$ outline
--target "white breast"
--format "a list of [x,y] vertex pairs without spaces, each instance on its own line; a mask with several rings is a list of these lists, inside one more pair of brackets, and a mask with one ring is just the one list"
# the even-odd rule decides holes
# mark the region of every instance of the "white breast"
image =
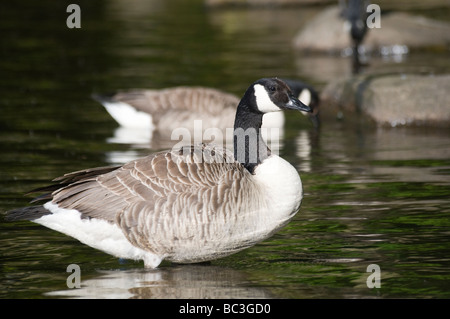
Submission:
[[257,182],[264,191],[268,209],[267,216],[264,217],[268,223],[267,227],[271,227],[275,224],[279,224],[275,231],[283,226],[296,214],[300,206],[303,195],[302,183],[299,175],[296,169],[288,162],[282,158],[276,155],[272,155],[261,164],[256,167],[254,177]]

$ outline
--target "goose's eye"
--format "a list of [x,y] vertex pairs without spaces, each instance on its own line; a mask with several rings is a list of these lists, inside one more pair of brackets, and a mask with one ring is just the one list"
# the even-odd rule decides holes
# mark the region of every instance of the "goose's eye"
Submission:
[[270,92],[275,92],[276,91],[276,87],[274,86],[270,86],[269,89]]

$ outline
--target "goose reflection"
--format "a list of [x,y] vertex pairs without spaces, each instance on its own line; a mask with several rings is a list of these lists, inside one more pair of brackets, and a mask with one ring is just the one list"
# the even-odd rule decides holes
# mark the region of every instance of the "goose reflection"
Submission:
[[271,294],[266,289],[246,285],[247,279],[246,273],[225,267],[198,264],[196,265],[178,265],[149,270],[143,269],[100,271],[98,277],[81,281],[81,288],[49,292],[45,296],[84,299],[94,298],[99,299],[213,299],[237,299],[260,298],[272,298]]

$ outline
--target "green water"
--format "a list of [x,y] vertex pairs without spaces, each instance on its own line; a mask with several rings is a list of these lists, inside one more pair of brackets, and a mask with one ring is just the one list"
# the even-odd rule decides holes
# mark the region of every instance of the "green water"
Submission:
[[[238,254],[203,265],[180,266],[164,262],[158,270],[145,270],[142,263],[119,260],[82,244],[73,239],[30,222],[6,223],[0,216],[0,298],[112,297],[127,298],[450,298],[450,131],[446,129],[420,128],[378,128],[332,120],[325,121],[318,133],[301,114],[289,113],[280,154],[299,169],[306,193],[300,211],[290,224],[271,238]],[[82,11],[81,29],[67,29],[66,24],[68,1],[16,1],[0,3],[0,212],[27,205],[30,199],[24,193],[70,171],[122,162],[131,157],[143,156],[160,148],[159,144],[119,143],[111,139],[117,132],[118,126],[100,105],[89,97],[93,94],[137,87],[160,88],[178,85],[206,85],[241,95],[251,82],[260,77],[273,76],[302,79],[321,89],[330,80],[349,73],[351,62],[341,57],[302,57],[291,50],[290,41],[301,27],[320,7],[248,10],[244,9],[214,10],[204,8],[201,1],[154,1],[78,1]],[[376,67],[396,71],[444,73],[450,70],[449,53],[424,51],[411,53],[399,62],[389,59],[375,62]],[[76,263],[81,269],[81,289],[68,289],[66,267]],[[368,288],[366,281],[370,274],[366,269],[371,263],[380,266],[380,288]]]

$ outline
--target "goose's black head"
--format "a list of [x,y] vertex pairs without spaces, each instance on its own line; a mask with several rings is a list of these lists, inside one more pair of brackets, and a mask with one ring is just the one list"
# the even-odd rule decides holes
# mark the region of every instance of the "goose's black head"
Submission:
[[289,87],[284,81],[276,78],[262,78],[252,84],[248,89],[244,96],[243,101],[251,112],[262,114],[290,109],[300,111],[311,112],[311,108],[301,102],[294,96]]
[[240,102],[237,109],[234,126],[234,156],[249,172],[253,174],[256,167],[266,158],[272,153],[264,142],[260,131],[264,113],[275,112],[289,109],[301,111],[311,112],[310,107],[302,103],[294,96],[286,83],[280,79],[274,78],[263,78],[253,83],[247,90]]
[[367,24],[366,22],[368,15],[366,8],[370,3],[370,1],[356,0],[349,0],[347,4],[344,1],[341,5],[341,15],[348,21],[350,29],[350,35],[353,40],[358,44],[362,42],[365,35],[367,31]]
[[311,86],[299,80],[283,79],[283,80],[290,88],[293,94],[303,103],[307,105],[311,108],[312,112],[307,114],[304,111],[303,114],[308,116],[316,129],[320,126],[320,115],[319,117],[320,100],[319,93]]

